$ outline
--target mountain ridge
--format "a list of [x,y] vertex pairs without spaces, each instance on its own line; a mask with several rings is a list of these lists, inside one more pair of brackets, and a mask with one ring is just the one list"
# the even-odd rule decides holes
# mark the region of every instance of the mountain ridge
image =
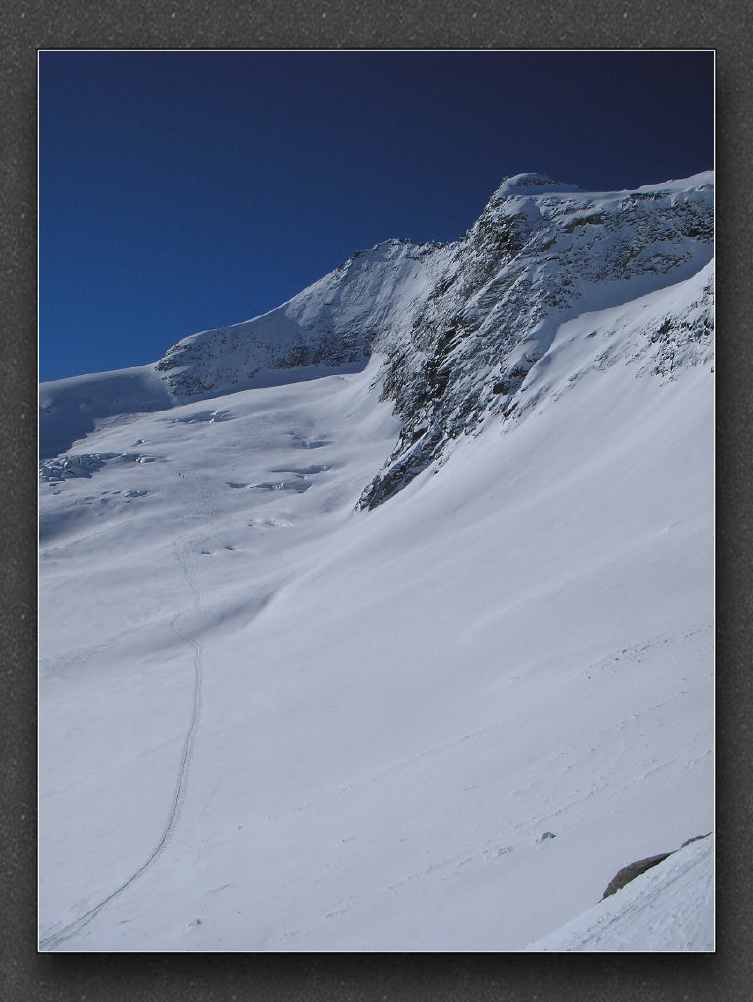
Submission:
[[[530,409],[526,394],[561,325],[581,314],[617,306],[697,275],[711,261],[713,233],[713,172],[703,172],[685,179],[611,192],[588,192],[535,171],[502,178],[478,218],[458,241],[421,243],[393,237],[354,253],[342,264],[276,308],[247,321],[194,333],[173,344],[155,364],[44,384],[40,390],[42,458],[50,458],[92,430],[97,420],[136,410],[157,410],[250,388],[361,370],[375,351],[384,355],[382,395],[392,402],[402,426],[391,456],[361,492],[357,505],[364,510],[378,506],[430,466],[442,463],[457,437],[480,432],[489,418],[511,420]],[[686,337],[711,344],[713,283],[706,283],[703,309]],[[83,378],[94,397],[80,400]],[[645,331],[646,339],[661,338],[657,328]]]

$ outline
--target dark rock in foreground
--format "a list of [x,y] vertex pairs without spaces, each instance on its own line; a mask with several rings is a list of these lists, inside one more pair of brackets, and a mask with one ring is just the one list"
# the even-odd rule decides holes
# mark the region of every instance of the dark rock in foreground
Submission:
[[[678,850],[673,850],[668,852],[662,853],[636,861],[620,869],[610,881],[602,896],[602,900],[612,895],[643,873],[662,862]],[[701,839],[709,837],[710,833],[693,837],[682,843],[681,848]]]

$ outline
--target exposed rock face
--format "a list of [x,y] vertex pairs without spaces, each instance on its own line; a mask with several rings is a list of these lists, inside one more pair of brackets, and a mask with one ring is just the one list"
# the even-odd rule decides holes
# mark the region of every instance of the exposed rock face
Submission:
[[[640,875],[674,854],[677,850],[659,854],[636,861],[620,869],[610,881],[602,896],[602,900],[612,895]],[[710,833],[693,837],[683,842],[679,848],[683,848],[692,843],[708,837]]]
[[[544,358],[560,325],[580,313],[614,306],[689,277],[711,260],[713,229],[713,192],[710,174],[643,190],[587,195],[538,175],[522,175],[504,182],[465,237],[452,247],[432,289],[415,311],[408,335],[382,341],[387,354],[383,393],[394,401],[403,422],[402,433],[387,465],[364,492],[358,505],[373,509],[443,454],[451,440],[474,431],[491,413],[507,419],[524,410],[529,372]],[[666,316],[655,329],[645,331],[646,344],[655,347],[655,372],[667,375],[680,360],[688,361],[686,346],[691,342],[702,352],[711,350],[711,282],[700,302],[683,316]]]
[[652,867],[657,865],[665,859],[669,857],[671,853],[667,852],[636,861],[620,869],[610,881],[602,896],[602,900],[610,896],[615,893],[631,881]]

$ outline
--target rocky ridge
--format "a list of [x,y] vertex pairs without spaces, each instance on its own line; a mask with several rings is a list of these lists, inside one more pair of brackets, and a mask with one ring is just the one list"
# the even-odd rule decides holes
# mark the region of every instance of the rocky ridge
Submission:
[[[374,352],[383,360],[375,389],[393,404],[402,428],[390,457],[362,491],[356,507],[372,510],[428,468],[439,469],[458,439],[479,433],[491,419],[503,425],[521,420],[536,407],[564,392],[551,378],[553,346],[564,329],[580,317],[589,317],[590,327],[577,336],[594,339],[588,366],[599,371],[619,362],[634,366],[636,376],[672,380],[679,368],[711,362],[713,337],[713,173],[707,172],[683,180],[613,192],[587,192],[535,172],[504,178],[476,221],[458,241],[445,244],[392,239],[352,254],[347,261],[276,309],[245,322],[193,334],[175,343],[155,365],[43,384],[40,396],[43,458],[55,456],[93,428],[95,420],[125,411],[162,409],[242,390],[363,369]],[[651,295],[672,288],[680,291],[655,301]],[[582,366],[567,379],[582,375]]]
[[[713,232],[713,175],[705,174],[680,182],[615,193],[583,193],[539,175],[520,175],[503,182],[465,237],[452,247],[446,263],[432,290],[415,312],[407,335],[385,338],[384,394],[393,400],[403,421],[401,435],[387,464],[362,493],[358,506],[371,509],[405,486],[418,473],[447,454],[448,444],[460,435],[476,432],[491,414],[507,421],[529,409],[525,395],[534,370],[544,359],[560,326],[575,316],[630,301],[698,273],[711,259]],[[668,376],[681,354],[685,363],[707,358],[711,345],[713,281],[708,279],[697,301],[646,326],[641,339],[655,348],[656,374]],[[689,342],[699,351],[682,352]]]

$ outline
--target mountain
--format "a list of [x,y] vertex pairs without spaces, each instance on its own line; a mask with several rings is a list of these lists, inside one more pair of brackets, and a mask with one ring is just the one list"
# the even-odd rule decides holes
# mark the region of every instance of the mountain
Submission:
[[[361,504],[372,508],[445,453],[450,441],[479,429],[489,416],[507,418],[530,409],[532,382],[541,385],[542,372],[550,363],[549,350],[560,326],[577,316],[615,306],[696,274],[711,259],[713,227],[713,177],[707,173],[679,182],[616,193],[583,193],[534,173],[505,179],[465,238],[449,250],[441,276],[413,314],[410,333],[387,347],[385,384],[403,420],[400,438],[387,464],[361,498]],[[695,332],[707,347],[710,341],[711,322]],[[710,290],[704,316],[710,317]]]
[[357,251],[348,261],[280,307],[244,323],[194,334],[176,343],[154,364],[116,371],[43,383],[40,390],[41,458],[49,458],[70,447],[74,441],[93,430],[95,420],[129,412],[159,410],[244,389],[281,385],[335,373],[352,373],[364,368],[379,337],[389,330],[399,330],[415,299],[425,295],[435,273],[434,245],[417,246],[406,241],[390,240],[367,251]]
[[[56,381],[40,388],[40,940],[42,950],[514,950],[559,941],[581,950],[600,926],[602,889],[625,862],[667,852],[713,824],[713,174],[633,190],[591,194],[535,173],[505,179],[466,235],[448,245],[392,240],[363,251],[274,311],[243,323],[186,337],[152,365]],[[648,943],[640,907],[620,907],[619,941]],[[640,878],[656,915],[666,916],[663,864]],[[704,868],[676,885],[708,910]],[[679,923],[680,949],[711,949],[710,940]],[[663,920],[655,948],[672,948],[673,926]],[[554,933],[584,915],[575,932]]]
[[[174,345],[154,365],[43,384],[41,394],[42,457],[48,459],[94,428],[93,420],[128,411],[158,409],[231,392],[363,368],[373,351],[385,353],[385,390],[403,420],[401,435],[387,466],[364,493],[360,503],[371,508],[444,453],[450,440],[475,430],[489,415],[508,416],[524,403],[528,373],[546,355],[558,326],[582,313],[620,304],[697,273],[711,259],[713,228],[713,175],[709,171],[688,179],[621,192],[587,193],[532,172],[505,179],[463,239],[447,245],[391,240],[354,254],[348,261],[280,307],[250,321],[188,336]],[[710,322],[703,338],[709,344]]]

